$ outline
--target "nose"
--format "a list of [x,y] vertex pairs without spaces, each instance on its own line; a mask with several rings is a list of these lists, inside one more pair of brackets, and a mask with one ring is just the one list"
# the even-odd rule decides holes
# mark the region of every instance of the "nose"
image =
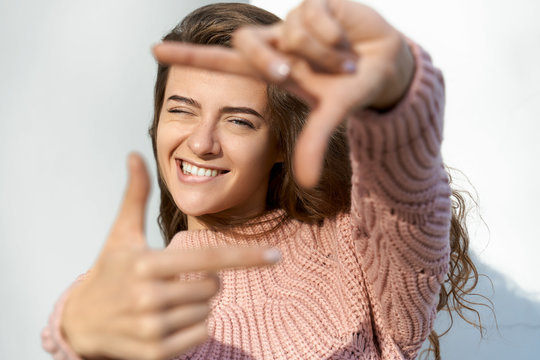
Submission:
[[220,154],[221,148],[217,136],[216,127],[214,123],[210,121],[201,121],[193,130],[188,139],[188,146],[193,153],[198,156],[202,158]]

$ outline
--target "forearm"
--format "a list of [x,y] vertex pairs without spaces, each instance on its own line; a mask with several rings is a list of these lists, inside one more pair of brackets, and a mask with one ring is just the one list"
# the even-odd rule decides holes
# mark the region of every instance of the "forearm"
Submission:
[[449,229],[451,216],[450,191],[440,152],[442,137],[444,98],[444,85],[441,73],[433,67],[428,55],[416,46],[412,45],[416,63],[415,74],[409,89],[400,102],[384,114],[370,110],[356,112],[348,121],[353,172],[352,205],[352,216],[357,235],[357,250],[367,277],[381,310],[386,327],[391,330],[394,339],[405,353],[413,354],[428,335],[433,323],[440,286],[447,272],[449,255]]

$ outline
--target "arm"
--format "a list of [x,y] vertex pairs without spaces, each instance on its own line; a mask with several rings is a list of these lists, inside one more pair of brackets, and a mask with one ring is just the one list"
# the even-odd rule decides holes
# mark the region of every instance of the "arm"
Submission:
[[448,235],[450,215],[449,190],[439,151],[442,138],[443,82],[440,73],[432,67],[427,55],[414,45],[408,46],[403,36],[372,9],[356,2],[341,0],[306,0],[289,14],[284,22],[272,26],[240,29],[234,36],[234,48],[202,47],[186,44],[160,44],[153,49],[160,62],[187,65],[257,77],[279,85],[300,97],[310,105],[311,111],[296,145],[294,164],[296,181],[306,187],[313,187],[317,182],[329,137],[344,118],[348,119],[353,171],[353,219],[358,251],[371,287],[373,306],[377,307],[377,326],[383,326],[397,344],[408,354],[412,354],[432,326],[438,292],[448,265]]
[[383,114],[367,110],[357,112],[348,119],[353,174],[352,183],[352,216],[358,254],[372,291],[373,301],[380,310],[378,321],[390,332],[393,340],[408,357],[413,357],[432,329],[441,284],[448,270],[449,254],[449,232],[451,216],[450,189],[440,154],[442,136],[444,101],[444,83],[440,71],[434,68],[428,55],[416,45],[410,44],[416,61],[415,76],[405,97],[391,110]]

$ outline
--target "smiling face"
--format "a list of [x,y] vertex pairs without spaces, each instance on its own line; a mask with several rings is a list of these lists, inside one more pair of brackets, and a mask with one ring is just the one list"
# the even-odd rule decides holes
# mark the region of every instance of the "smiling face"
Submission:
[[266,115],[267,99],[266,86],[264,82],[234,75],[217,73],[191,68],[174,66],[170,68],[157,130],[157,157],[161,175],[178,208],[187,215],[190,228],[196,227],[195,216],[220,213],[224,215],[248,217],[264,211],[270,170],[280,158]]

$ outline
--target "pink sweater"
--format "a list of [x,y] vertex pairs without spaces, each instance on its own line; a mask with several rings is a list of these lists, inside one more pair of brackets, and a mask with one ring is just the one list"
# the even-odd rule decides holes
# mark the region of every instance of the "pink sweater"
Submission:
[[[429,56],[413,43],[412,47],[416,62],[415,78],[407,95],[392,111],[382,114],[365,110],[352,115],[348,120],[353,175],[352,211],[324,221],[323,225],[311,225],[287,218],[281,209],[262,216],[266,223],[252,222],[238,228],[234,236],[208,230],[179,232],[173,239],[169,248],[191,248],[259,243],[277,247],[282,250],[282,261],[271,268],[227,271],[220,273],[222,285],[220,292],[212,301],[212,312],[208,320],[210,340],[176,359],[413,359],[433,326],[441,283],[446,276],[449,260],[449,232],[451,215],[450,190],[440,155],[443,122],[444,88],[441,73],[432,66]],[[78,359],[63,339],[58,325],[66,295],[58,303],[47,327],[42,334],[44,348],[53,354],[55,359]],[[256,238],[242,235],[260,233],[276,227],[268,236]]]

